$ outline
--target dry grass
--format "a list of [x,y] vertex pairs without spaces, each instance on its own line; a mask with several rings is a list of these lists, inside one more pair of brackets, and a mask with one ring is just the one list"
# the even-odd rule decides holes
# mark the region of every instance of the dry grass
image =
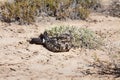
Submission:
[[[89,9],[97,3],[96,1],[98,0],[83,0],[85,1],[81,0],[77,1],[67,0],[63,1],[65,0],[58,0],[60,1],[56,0],[14,0],[16,1],[9,3],[11,2],[6,2],[2,5],[1,6],[1,10],[2,20],[6,22],[13,22],[17,21],[21,24],[27,24],[25,23],[29,24],[36,21],[36,17],[40,16],[41,12],[45,12],[45,14],[49,16],[53,16],[57,18],[56,19],[60,20],[64,18],[65,19],[69,18],[74,19],[81,19],[85,20],[87,17],[88,19],[88,17],[90,13]],[[67,10],[67,14],[66,12]]]
[[[3,21],[8,22],[12,22],[17,21],[21,24],[23,24],[27,23],[27,24],[31,23],[35,21],[35,17],[37,14],[37,10],[38,8],[36,7],[40,5],[36,4],[39,2],[37,2],[38,0],[31,1],[27,0],[23,1],[25,0],[20,0],[22,1],[11,3],[7,2],[3,3],[5,4],[1,6],[2,13],[1,11],[1,13]],[[34,1],[37,3],[33,4],[31,3],[34,3]]]

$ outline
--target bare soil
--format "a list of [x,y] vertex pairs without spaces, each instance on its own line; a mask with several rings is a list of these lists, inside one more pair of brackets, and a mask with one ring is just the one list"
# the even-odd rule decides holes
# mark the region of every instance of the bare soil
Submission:
[[97,72],[95,68],[90,66],[95,60],[94,61],[94,57],[96,54],[98,58],[103,61],[109,62],[112,60],[109,56],[108,51],[98,50],[81,49],[71,50],[69,52],[55,53],[49,51],[41,45],[29,44],[30,43],[26,40],[30,40],[33,37],[38,37],[45,29],[49,29],[57,25],[68,25],[80,27],[86,27],[93,30],[94,31],[98,31],[108,35],[106,39],[111,42],[118,44],[120,44],[120,18],[112,17],[103,15],[96,13],[90,15],[90,18],[86,21],[77,20],[73,21],[72,20],[62,21],[55,21],[54,18],[50,18],[50,20],[46,21],[42,20],[42,21],[33,25],[18,25],[14,23],[6,24],[8,23],[0,22],[0,80],[120,80],[120,78],[119,77],[115,78],[115,75],[110,75],[106,74],[102,75],[97,74]]

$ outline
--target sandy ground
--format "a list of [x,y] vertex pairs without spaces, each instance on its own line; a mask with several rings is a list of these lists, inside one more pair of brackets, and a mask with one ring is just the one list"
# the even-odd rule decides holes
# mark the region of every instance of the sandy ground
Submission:
[[[89,20],[87,21],[70,21],[72,20],[64,21],[56,21],[53,19],[50,21],[44,21],[44,20],[34,25],[25,25],[21,26],[13,23],[9,24],[4,23],[0,21],[0,80],[120,80],[120,78],[115,78],[115,76],[111,75],[98,75],[96,71],[93,67],[90,66],[93,61],[94,63],[94,55],[98,55],[97,56],[100,60],[108,62],[111,60],[108,55],[107,51],[97,50],[82,49],[70,50],[69,52],[57,53],[50,52],[41,45],[30,44],[26,41],[33,37],[36,37],[46,29],[48,29],[57,25],[68,25],[80,27],[86,27],[93,30],[94,31],[100,31],[106,34],[108,33],[112,35],[107,37],[107,39],[112,42],[120,43],[120,18],[110,17],[111,16],[106,16],[99,14],[91,14]],[[90,70],[95,74],[88,74],[89,69]]]

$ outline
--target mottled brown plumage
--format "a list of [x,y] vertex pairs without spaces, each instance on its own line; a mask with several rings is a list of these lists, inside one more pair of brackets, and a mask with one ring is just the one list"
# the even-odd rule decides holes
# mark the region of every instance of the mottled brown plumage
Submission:
[[66,52],[70,50],[72,46],[71,42],[72,38],[71,38],[70,34],[65,33],[67,34],[61,34],[61,35],[56,37],[52,37],[48,36],[48,34],[49,33],[45,32],[38,37],[40,38],[31,38],[33,39],[29,42],[32,44],[40,44],[47,48],[49,50],[53,52]]

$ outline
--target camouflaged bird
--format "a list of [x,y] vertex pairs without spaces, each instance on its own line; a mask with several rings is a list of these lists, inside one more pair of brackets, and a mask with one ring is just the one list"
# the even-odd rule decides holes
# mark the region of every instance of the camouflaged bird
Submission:
[[47,48],[49,50],[53,52],[66,52],[70,50],[72,46],[71,39],[72,41],[72,38],[70,34],[69,33],[65,33],[60,35],[56,37],[53,37],[49,36],[47,32],[46,31],[37,38],[31,38],[33,39],[29,42],[32,44],[40,44]]

